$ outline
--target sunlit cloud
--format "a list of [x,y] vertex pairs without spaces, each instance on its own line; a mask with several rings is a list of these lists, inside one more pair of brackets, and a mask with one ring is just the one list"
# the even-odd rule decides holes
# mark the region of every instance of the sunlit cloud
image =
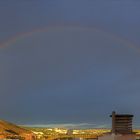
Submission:
[[72,129],[76,128],[75,129],[81,128],[85,129],[83,128],[107,128],[110,126],[106,124],[102,125],[104,124],[100,125],[99,125],[92,123],[58,123],[56,124],[40,124],[26,125],[24,126],[33,127],[39,127],[54,128],[65,128]]

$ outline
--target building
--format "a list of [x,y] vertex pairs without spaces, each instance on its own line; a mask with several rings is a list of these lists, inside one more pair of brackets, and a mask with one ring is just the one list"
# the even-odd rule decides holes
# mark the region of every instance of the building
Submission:
[[108,133],[101,137],[99,137],[99,140],[136,140],[136,136],[134,132],[133,134],[132,127],[132,123],[133,115],[129,114],[116,114],[113,110],[112,115],[109,116],[112,117],[112,126],[111,133]]

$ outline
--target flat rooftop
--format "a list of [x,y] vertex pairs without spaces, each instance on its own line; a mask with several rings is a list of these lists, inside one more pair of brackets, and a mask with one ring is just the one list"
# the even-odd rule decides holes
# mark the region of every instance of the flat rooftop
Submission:
[[[115,117],[134,117],[134,115],[128,114],[115,114]],[[109,116],[112,117],[112,115]]]

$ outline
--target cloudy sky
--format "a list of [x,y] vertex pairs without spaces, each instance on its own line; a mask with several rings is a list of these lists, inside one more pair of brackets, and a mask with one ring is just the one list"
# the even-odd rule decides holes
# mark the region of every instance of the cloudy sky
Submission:
[[140,126],[140,113],[139,109],[140,103],[140,46],[140,0],[62,0],[0,0],[0,118],[20,124],[42,125],[51,124],[68,124],[73,127],[76,124],[82,127],[86,125],[89,127],[94,126],[99,126],[110,125],[111,121],[109,115],[114,109],[119,113],[131,113],[135,115],[134,121],[136,126]]

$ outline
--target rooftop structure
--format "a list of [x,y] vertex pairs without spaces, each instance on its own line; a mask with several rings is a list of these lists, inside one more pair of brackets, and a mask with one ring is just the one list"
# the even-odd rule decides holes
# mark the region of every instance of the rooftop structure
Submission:
[[112,117],[112,128],[111,133],[107,133],[103,136],[99,137],[99,140],[136,140],[136,136],[135,133],[132,132],[132,123],[133,115],[129,114],[116,114],[113,110],[112,115],[109,116]]
[[111,113],[113,114],[109,116],[112,117],[112,133],[117,134],[132,134],[132,123],[133,115],[127,114],[117,114],[114,112]]

